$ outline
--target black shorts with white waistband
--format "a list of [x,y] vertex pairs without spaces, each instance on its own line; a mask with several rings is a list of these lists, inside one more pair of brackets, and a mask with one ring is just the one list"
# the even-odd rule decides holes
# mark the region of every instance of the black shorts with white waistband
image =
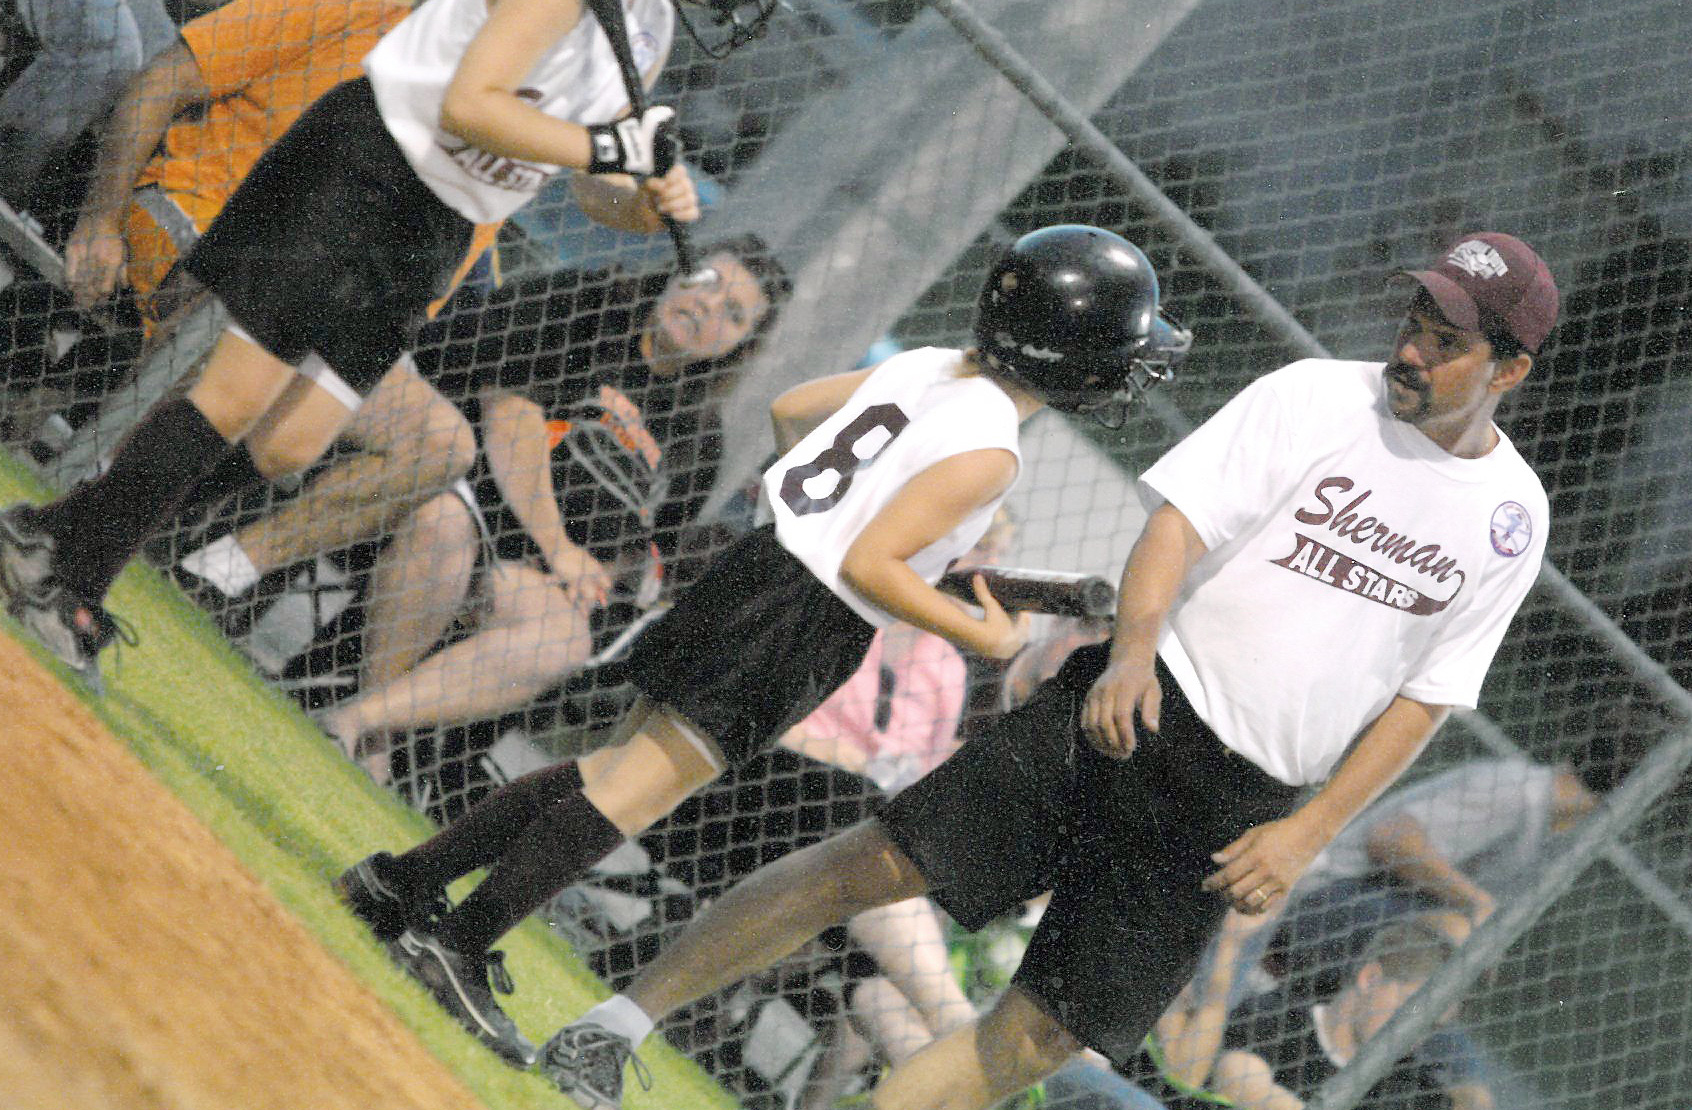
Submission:
[[1159,733],[1139,729],[1134,753],[1122,761],[1095,752],[1080,729],[1082,702],[1108,660],[1108,645],[1080,648],[1027,704],[1001,718],[928,775],[891,800],[877,819],[929,883],[933,899],[965,927],[975,931],[1049,889],[1053,895],[1013,980],[1073,1035],[1119,1064],[1131,1059],[1155,1020],[1191,976],[1227,905],[1222,897],[1201,890],[1200,882],[1217,867],[1209,857],[1248,829],[1289,813],[1301,790],[1280,782],[1226,747],[1197,716],[1160,660],[1157,671],[1163,692]]
[[716,557],[701,577],[679,596],[670,612],[643,632],[632,648],[628,663],[631,682],[649,699],[674,709],[716,745],[727,766],[735,766],[765,749],[814,710],[861,666],[876,630],[834,594],[779,542],[771,525],[754,530]]
[[185,270],[219,297],[234,320],[270,353],[294,366],[314,352],[357,392],[366,396],[413,340],[431,302],[444,295],[471,242],[474,225],[435,196],[416,175],[382,121],[367,78],[343,82],[320,98],[259,161],[183,263]]

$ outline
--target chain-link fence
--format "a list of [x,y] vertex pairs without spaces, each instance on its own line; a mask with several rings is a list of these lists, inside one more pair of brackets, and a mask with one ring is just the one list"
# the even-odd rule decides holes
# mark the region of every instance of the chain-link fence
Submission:
[[[1143,520],[1132,477],[1253,378],[1301,356],[1383,359],[1406,294],[1388,279],[1473,227],[1518,233],[1550,262],[1565,297],[1562,328],[1502,420],[1552,495],[1551,567],[1511,630],[1477,711],[1453,721],[1396,794],[1356,827],[1353,863],[1321,871],[1222,984],[1234,1044],[1272,1057],[1349,996],[1386,925],[1450,908],[1467,943],[1361,1052],[1319,1051],[1344,1068],[1293,1093],[1326,1106],[1405,1105],[1485,1087],[1499,1107],[1678,1107],[1692,1066],[1692,912],[1687,873],[1687,546],[1688,186],[1681,92],[1692,79],[1692,10],[1670,2],[1261,0],[932,0],[790,0],[762,39],[719,60],[680,37],[656,96],[676,106],[710,209],[697,237],[746,298],[668,285],[668,243],[595,227],[558,182],[509,223],[420,339],[414,363],[390,374],[323,463],[263,488],[210,484],[149,551],[379,779],[444,821],[508,776],[593,745],[629,701],[618,663],[626,643],[755,513],[746,488],[770,450],[765,403],[785,386],[902,348],[967,343],[976,290],[996,248],[1051,222],[1100,223],[1141,244],[1161,273],[1167,305],[1199,338],[1179,383],[1115,433],[1045,414],[1033,423],[1000,562],[1115,576]],[[131,286],[83,313],[57,285],[94,145],[85,140],[7,201],[3,439],[62,487],[97,470],[139,411],[183,382],[219,325],[215,308],[175,305],[170,264],[244,171],[215,124],[253,106],[276,133],[328,75],[356,69],[360,38],[405,14],[379,0],[297,0],[319,20],[178,123],[122,212]],[[695,801],[553,906],[553,916],[614,982],[705,899],[770,856],[843,826],[1026,689],[1065,644],[1098,631],[1059,627],[1011,673],[942,658],[951,694],[921,702],[909,645],[892,643],[830,722]],[[812,954],[672,1022],[671,1036],[751,1098],[805,1105],[865,1086],[902,1048],[861,937],[838,935]],[[987,939],[941,951],[986,1002],[1021,927],[1009,922]],[[607,570],[612,601],[594,607],[560,586],[558,526]],[[896,710],[929,720],[923,749],[864,746]],[[560,523],[536,523],[511,475],[548,475]],[[739,341],[701,355],[687,330],[737,313]],[[1171,1106],[1197,1097],[1150,1066],[1132,1077]],[[904,1034],[929,1035],[956,1015],[925,997]],[[1408,828],[1460,877],[1432,879]],[[42,45],[14,35],[9,74]],[[232,0],[224,16],[278,5]],[[1292,1071],[1325,1077],[1315,1054]]]

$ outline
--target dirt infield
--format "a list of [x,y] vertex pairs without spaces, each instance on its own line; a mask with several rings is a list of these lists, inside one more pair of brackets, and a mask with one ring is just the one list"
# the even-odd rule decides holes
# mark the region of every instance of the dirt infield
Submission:
[[374,1110],[387,1107],[472,1110],[482,1104],[252,877],[229,851],[65,689],[8,637],[0,633],[0,737],[6,758],[0,797],[0,1094],[7,1110],[154,1110]]

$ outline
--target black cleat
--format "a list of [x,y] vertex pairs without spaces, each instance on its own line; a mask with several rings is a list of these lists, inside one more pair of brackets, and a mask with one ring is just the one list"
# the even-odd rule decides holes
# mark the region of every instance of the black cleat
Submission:
[[510,1065],[527,1069],[535,1060],[537,1052],[495,1000],[489,986],[490,979],[501,993],[512,994],[513,987],[500,952],[460,953],[427,931],[406,929],[390,949],[397,963],[431,992],[438,1003],[466,1029]]
[[560,1029],[542,1048],[537,1067],[548,1080],[585,1110],[621,1110],[624,1067],[632,1060],[636,1077],[643,1090],[651,1091],[651,1073],[637,1055],[628,1039],[592,1022],[578,1022]]
[[98,694],[104,691],[97,660],[100,651],[119,638],[132,647],[139,641],[134,632],[95,601],[85,600],[66,587],[55,569],[53,538],[31,524],[28,505],[14,505],[0,512],[0,594],[4,595],[6,612],[19,622],[44,648],[80,675]]
[[331,886],[338,897],[383,943],[392,944],[408,929],[416,928],[427,932],[438,918],[452,908],[444,892],[436,892],[432,897],[408,896],[382,876],[394,859],[389,852],[378,852],[361,860],[332,881]]

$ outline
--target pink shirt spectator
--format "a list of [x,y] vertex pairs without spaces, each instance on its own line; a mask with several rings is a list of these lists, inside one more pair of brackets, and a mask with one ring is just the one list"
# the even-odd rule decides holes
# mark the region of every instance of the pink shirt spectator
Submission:
[[901,624],[882,629],[872,642],[864,664],[833,696],[783,738],[784,745],[866,775],[890,793],[907,786],[944,760],[959,745],[956,734],[965,699],[966,665],[958,650],[939,637]]

